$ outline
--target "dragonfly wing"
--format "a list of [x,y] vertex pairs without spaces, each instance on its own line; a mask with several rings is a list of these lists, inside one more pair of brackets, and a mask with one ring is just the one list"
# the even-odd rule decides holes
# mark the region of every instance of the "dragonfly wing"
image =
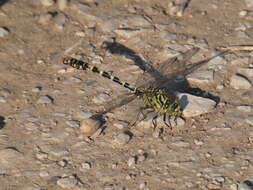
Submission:
[[199,50],[199,48],[195,47],[183,53],[168,60],[164,62],[157,67],[157,70],[163,77],[168,79],[172,77],[170,76],[177,74],[177,75],[182,73],[185,70],[187,70],[187,68],[186,66],[189,61]]
[[133,94],[129,94],[125,95],[126,97],[115,100],[113,100],[107,103],[107,106],[105,106],[103,111],[100,112],[100,114],[105,114],[114,110],[115,109],[127,104],[134,100],[137,97]]

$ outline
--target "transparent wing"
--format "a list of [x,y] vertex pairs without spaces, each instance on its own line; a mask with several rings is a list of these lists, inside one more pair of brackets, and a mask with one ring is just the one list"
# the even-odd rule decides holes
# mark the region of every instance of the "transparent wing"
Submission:
[[156,69],[163,77],[168,79],[171,78],[171,75],[175,75],[175,74],[179,75],[183,75],[188,69],[187,64],[192,57],[199,51],[199,48],[195,47],[183,53],[168,60],[159,65]]
[[105,114],[114,110],[115,109],[116,109],[131,102],[132,101],[136,98],[138,98],[133,94],[128,94],[124,95],[124,96],[120,98],[115,100],[115,99],[107,103],[104,107],[103,111],[99,112],[101,114]]

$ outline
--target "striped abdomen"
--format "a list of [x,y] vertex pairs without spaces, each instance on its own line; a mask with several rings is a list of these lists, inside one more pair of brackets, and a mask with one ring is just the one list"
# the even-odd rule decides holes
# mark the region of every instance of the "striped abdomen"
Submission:
[[118,77],[110,75],[109,73],[105,71],[101,71],[96,67],[89,64],[83,61],[75,59],[76,58],[69,57],[65,57],[63,60],[63,64],[65,64],[73,67],[77,69],[84,70],[90,70],[95,73],[97,73],[106,78],[110,79],[115,82],[124,87],[128,89],[132,92],[134,93],[138,93],[138,90],[135,88],[130,86],[130,84],[126,82],[122,82]]

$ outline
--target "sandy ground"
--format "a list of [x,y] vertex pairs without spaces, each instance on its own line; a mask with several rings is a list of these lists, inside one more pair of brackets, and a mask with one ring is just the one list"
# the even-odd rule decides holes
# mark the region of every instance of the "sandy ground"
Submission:
[[[62,64],[63,57],[69,55],[84,59],[104,70],[114,74],[126,81],[138,85],[143,82],[142,71],[128,56],[114,55],[100,47],[104,41],[113,39],[134,51],[144,59],[155,66],[180,52],[184,52],[193,47],[199,47],[201,51],[192,58],[192,62],[202,60],[213,55],[216,47],[245,44],[252,44],[253,29],[253,18],[249,1],[215,0],[204,1],[200,0],[191,0],[181,16],[177,16],[179,1],[174,4],[170,1],[152,0],[72,0],[65,6],[64,1],[14,0],[0,1],[0,126],[0,190],[11,190],[22,189],[26,190],[77,189],[126,189],[175,190],[218,189],[231,190],[252,188],[253,174],[253,115],[253,89],[250,82],[253,78],[251,52],[230,53],[203,66],[202,70],[214,70],[214,78],[198,81],[191,85],[219,98],[218,105],[204,114],[198,116],[184,118],[185,124],[172,129],[157,137],[148,126],[143,128],[136,126],[131,127],[127,125],[138,113],[128,110],[135,105],[136,101],[105,114],[108,121],[102,133],[92,140],[81,134],[79,127],[81,121],[86,119],[89,115],[109,106],[125,95],[128,91],[109,81],[90,72],[78,71]],[[128,141],[123,139],[132,138]]]

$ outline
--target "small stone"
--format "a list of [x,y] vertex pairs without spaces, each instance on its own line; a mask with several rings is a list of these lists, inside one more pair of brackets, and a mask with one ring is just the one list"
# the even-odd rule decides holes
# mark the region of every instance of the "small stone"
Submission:
[[253,115],[248,115],[250,116],[247,116],[245,120],[246,122],[247,123],[251,125],[252,127],[253,125]]
[[45,6],[51,6],[55,3],[54,0],[40,0],[42,5]]
[[4,37],[8,35],[9,34],[9,30],[8,30],[4,27],[0,27],[0,37]]
[[93,102],[97,104],[99,104],[103,103],[108,100],[110,96],[109,95],[105,93],[102,93],[97,96],[93,98]]
[[192,117],[200,115],[206,113],[210,112],[215,106],[216,104],[216,102],[210,99],[200,97],[185,93],[181,93],[178,95],[180,102],[180,104],[183,109],[183,116],[186,117]]
[[37,102],[37,104],[51,104],[53,102],[53,98],[51,98],[51,97],[47,95],[42,95],[44,96],[40,96]]
[[59,9],[63,11],[66,7],[67,9],[68,4],[68,0],[57,0],[57,2]]
[[32,89],[31,91],[35,93],[37,93],[41,91],[42,87],[38,86],[33,88]]
[[138,158],[138,162],[142,162],[146,160],[147,156],[147,154],[141,154],[143,155],[139,155]]
[[39,173],[40,177],[48,177],[49,176],[49,172],[47,171],[42,171]]
[[92,135],[102,126],[102,122],[100,120],[96,120],[92,118],[88,118],[88,119],[82,121],[80,127],[80,131],[83,135],[87,136],[91,136]]
[[55,17],[54,21],[55,19],[55,25],[58,29],[62,30],[64,27],[66,20],[66,16],[62,14],[59,14]]
[[126,121],[118,120],[114,122],[113,125],[114,126],[119,129],[123,129],[129,125],[130,124]]
[[58,180],[57,181],[57,185],[58,185],[63,188],[74,188],[77,184],[78,183],[77,179],[73,176],[68,176],[70,177],[61,178]]
[[24,155],[18,151],[14,148],[5,148],[0,150],[0,160],[1,170],[8,169],[13,169],[19,166],[23,163]]
[[248,13],[248,11],[244,10],[242,11],[240,11],[239,14],[240,17],[245,17]]
[[145,181],[143,184],[142,182],[139,186],[139,189],[141,190],[146,188],[147,187],[147,183]]
[[61,160],[57,162],[58,165],[62,167],[66,167],[68,163],[66,160]]
[[86,119],[90,118],[93,114],[94,113],[87,111],[82,111],[84,110],[81,111],[77,113],[77,117],[82,119]]
[[192,84],[203,84],[201,85],[211,83],[214,81],[214,71],[212,70],[202,70],[194,72],[187,76],[187,80]]
[[253,190],[253,182],[251,181],[247,180],[243,182],[241,182],[238,186],[238,190]]
[[204,144],[203,141],[197,140],[199,139],[194,139],[194,143],[199,146],[203,145]]
[[219,184],[215,184],[211,183],[207,185],[207,188],[210,190],[220,190],[221,189],[221,185]]
[[240,111],[247,112],[253,112],[253,106],[246,105],[243,105],[235,107]]
[[129,158],[127,163],[129,167],[130,167],[136,164],[136,157],[131,157]]
[[130,140],[131,139],[130,135],[129,135],[125,133],[122,133],[114,137],[114,140],[117,144],[122,145],[127,144]]
[[248,8],[252,8],[253,6],[253,0],[244,0]]
[[76,128],[80,126],[80,122],[76,120],[70,120],[66,121],[66,124],[73,128]]
[[238,70],[239,73],[244,74],[248,77],[253,77],[253,67],[247,67],[245,68],[239,68],[239,72]]
[[190,144],[189,143],[182,140],[178,140],[170,144],[177,147],[180,147],[185,148],[190,146]]
[[85,162],[81,164],[81,166],[82,168],[87,170],[91,169],[91,163],[89,162]]
[[0,103],[6,103],[7,101],[6,97],[2,96],[0,96]]
[[46,24],[50,22],[49,21],[53,18],[53,14],[49,13],[44,13],[46,14],[41,14],[38,19],[38,23],[42,24]]
[[75,77],[71,77],[67,79],[62,83],[65,84],[77,83],[81,83],[83,81],[79,78]]
[[75,34],[76,36],[81,37],[85,37],[85,32],[83,31],[77,31]]
[[235,89],[249,89],[251,86],[251,84],[247,78],[241,75],[235,74],[237,75],[233,75],[230,80],[230,86]]
[[67,148],[63,147],[61,148],[55,148],[51,150],[50,150],[49,154],[54,156],[57,157],[61,157],[66,155],[69,154],[69,150]]

